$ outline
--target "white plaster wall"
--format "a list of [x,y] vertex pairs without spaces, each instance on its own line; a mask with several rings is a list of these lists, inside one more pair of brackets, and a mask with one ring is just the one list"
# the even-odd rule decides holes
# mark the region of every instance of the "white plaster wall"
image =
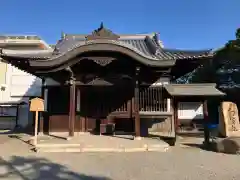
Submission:
[[20,102],[25,101],[26,105],[21,106],[19,110],[19,121],[18,121],[20,126],[25,127],[29,122],[29,97],[37,96],[41,96],[41,90],[42,80],[39,78],[30,74],[20,70],[18,68],[11,66],[13,65],[8,64],[7,66],[5,90],[1,92],[1,102]]
[[202,102],[179,102],[178,105],[178,119],[190,119],[188,120],[197,119],[202,119],[204,118],[203,111],[203,106]]
[[20,70],[17,68],[10,65],[8,65],[6,77],[7,77],[6,80],[8,89],[8,93],[10,93],[10,97],[21,97],[26,96],[24,97],[35,96],[40,96],[41,94],[41,90],[42,80],[39,78],[30,74]]

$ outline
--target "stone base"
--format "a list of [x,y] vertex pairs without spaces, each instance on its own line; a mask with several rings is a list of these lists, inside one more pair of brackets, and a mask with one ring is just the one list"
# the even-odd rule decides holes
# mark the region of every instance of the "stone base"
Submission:
[[73,138],[69,136],[70,137],[64,137],[65,140],[69,141]]
[[239,137],[240,139],[240,130],[236,130],[238,131],[228,132],[228,137]]
[[230,138],[218,139],[213,142],[213,144],[214,150],[218,152],[230,154],[240,154],[240,137],[228,137]]
[[134,140],[142,140],[142,137],[141,137],[137,136],[139,137],[134,137]]
[[78,132],[77,135],[83,135],[90,134],[90,132]]
[[39,136],[43,136],[46,135],[42,132],[39,132],[38,135]]

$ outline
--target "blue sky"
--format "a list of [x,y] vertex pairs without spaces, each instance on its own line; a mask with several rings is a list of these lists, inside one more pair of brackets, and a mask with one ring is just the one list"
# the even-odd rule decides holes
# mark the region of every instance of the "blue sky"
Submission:
[[55,43],[60,37],[62,31],[68,33],[80,33],[87,34],[99,27],[100,22],[103,22],[106,27],[117,33],[125,33],[129,34],[136,33],[160,32],[160,38],[164,43],[165,47],[171,48],[192,49],[219,48],[228,40],[234,38],[236,28],[240,27],[240,0],[100,0],[21,0],[1,0],[1,6],[0,15],[1,19],[0,34],[35,34],[40,36],[49,43]]

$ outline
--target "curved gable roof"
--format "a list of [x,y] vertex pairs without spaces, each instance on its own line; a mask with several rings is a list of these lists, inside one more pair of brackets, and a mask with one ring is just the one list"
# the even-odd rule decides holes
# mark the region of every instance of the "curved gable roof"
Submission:
[[121,53],[124,53],[147,65],[152,66],[170,66],[174,65],[175,61],[181,59],[194,59],[198,58],[207,57],[211,55],[210,50],[195,51],[173,50],[162,48],[159,43],[159,39],[156,33],[149,34],[127,35],[117,35],[113,34],[111,30],[105,29],[102,25],[99,29],[95,30],[91,35],[77,35],[63,34],[62,39],[58,41],[52,53],[43,53],[45,52],[23,54],[16,51],[14,53],[10,53],[2,49],[1,57],[12,60],[17,59],[27,59],[32,66],[45,67],[51,67],[58,66],[65,63],[71,59],[82,53],[92,51],[117,51]]

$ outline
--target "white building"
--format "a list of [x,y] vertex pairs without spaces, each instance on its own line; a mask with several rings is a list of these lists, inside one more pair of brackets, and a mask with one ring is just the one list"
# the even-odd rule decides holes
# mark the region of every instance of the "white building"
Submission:
[[[42,80],[39,78],[30,74],[20,70],[12,65],[6,63],[1,60],[0,65],[0,85],[1,89],[0,94],[0,129],[10,129],[14,128],[16,124],[16,120],[17,110],[16,104],[23,102],[26,104],[19,106],[18,117],[18,126],[24,127],[32,123],[28,122],[33,118],[29,118],[29,99],[32,97],[41,96],[41,92]],[[0,48],[3,48],[10,52],[13,50],[19,50],[22,54],[26,53],[30,51],[39,51],[49,53],[47,52],[52,52],[52,48],[44,41],[37,36],[28,35],[24,36],[14,36],[2,35],[0,38]]]

